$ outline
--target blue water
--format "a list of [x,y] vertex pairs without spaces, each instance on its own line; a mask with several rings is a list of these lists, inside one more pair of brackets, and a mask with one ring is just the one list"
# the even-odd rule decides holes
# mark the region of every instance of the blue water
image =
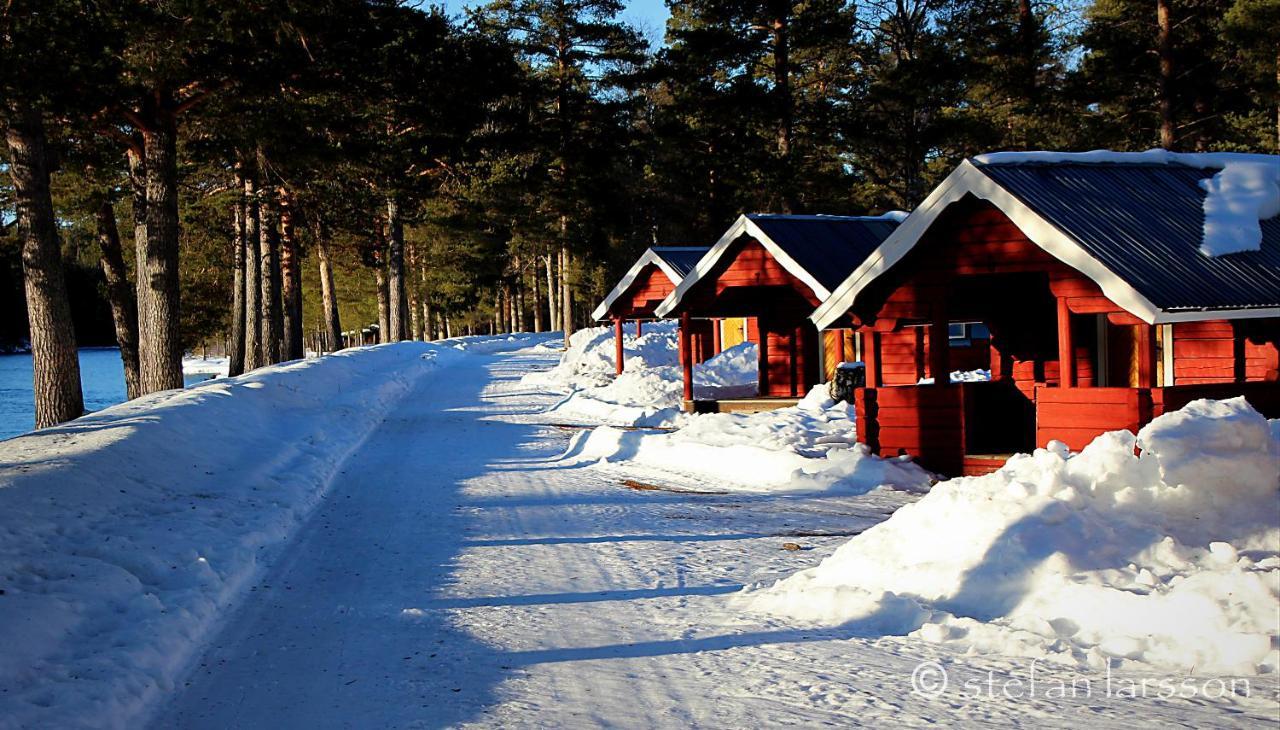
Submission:
[[[8,438],[30,431],[34,425],[34,406],[32,384],[32,357],[28,354],[0,355],[0,439]],[[86,348],[79,351],[82,386],[86,410],[93,411],[123,402],[126,398],[122,361],[116,348]],[[186,375],[186,385],[207,380],[211,375]]]

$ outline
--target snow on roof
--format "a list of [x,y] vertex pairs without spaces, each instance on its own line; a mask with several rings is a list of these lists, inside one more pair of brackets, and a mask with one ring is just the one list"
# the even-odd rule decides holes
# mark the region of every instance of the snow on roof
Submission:
[[1021,164],[1030,163],[1053,164],[1174,164],[1203,169],[1215,169],[1219,172],[1199,184],[1207,193],[1203,203],[1204,221],[1200,252],[1207,256],[1219,256],[1246,251],[1260,251],[1263,236],[1260,221],[1280,215],[1280,156],[1238,153],[1179,153],[1155,149],[1142,152],[1117,152],[1106,150],[1083,152],[1001,152],[978,155],[973,160],[980,164]]

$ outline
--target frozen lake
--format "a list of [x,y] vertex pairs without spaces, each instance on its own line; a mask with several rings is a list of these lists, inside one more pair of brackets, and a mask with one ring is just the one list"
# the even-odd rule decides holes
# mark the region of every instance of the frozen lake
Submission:
[[[34,410],[32,386],[32,357],[28,354],[0,355],[0,439],[5,439],[30,431],[34,424]],[[118,350],[114,348],[84,348],[79,351],[82,384],[86,410],[95,411],[124,401],[126,397],[122,364]],[[187,374],[184,379],[187,385],[210,379],[210,374]]]

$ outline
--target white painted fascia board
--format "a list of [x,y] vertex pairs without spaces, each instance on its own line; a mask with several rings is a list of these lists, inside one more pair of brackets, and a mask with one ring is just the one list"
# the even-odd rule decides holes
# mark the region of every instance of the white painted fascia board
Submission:
[[748,235],[760,243],[778,262],[783,268],[796,277],[812,290],[820,301],[830,296],[830,292],[792,258],[745,215],[741,215],[699,261],[692,272],[680,282],[675,289],[655,310],[655,316],[666,317],[677,307],[682,299],[703,277],[707,276],[732,243],[744,235]]
[[1077,270],[1098,284],[1104,294],[1123,309],[1149,324],[1216,319],[1236,319],[1280,316],[1280,308],[1166,312],[1160,309],[1094,257],[1069,236],[1050,223],[966,160],[867,258],[809,318],[821,329],[828,327],[851,307],[862,290],[904,257],[919,242],[945,208],[968,194],[987,201],[1003,212],[1035,244],[1065,264]]
[[820,305],[810,317],[819,330],[828,327],[851,307],[859,293],[876,278],[897,263],[919,240],[930,227],[941,211],[964,196],[962,180],[978,172],[966,159],[936,188],[908,216]]
[[1163,324],[1212,320],[1256,319],[1261,318],[1280,318],[1280,308],[1273,307],[1269,308],[1226,309],[1212,310],[1187,310],[1171,312],[1161,311],[1151,323],[1156,324]]
[[651,249],[646,249],[645,253],[638,259],[614,288],[610,292],[603,301],[592,313],[592,319],[596,321],[605,319],[612,305],[637,279],[645,267],[652,264],[658,266],[675,285],[679,282],[680,276],[674,269]]

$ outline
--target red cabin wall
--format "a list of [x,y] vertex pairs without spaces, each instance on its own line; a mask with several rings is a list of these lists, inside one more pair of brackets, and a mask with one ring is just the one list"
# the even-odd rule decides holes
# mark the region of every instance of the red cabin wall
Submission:
[[747,317],[747,340],[760,343],[764,337],[764,354],[766,361],[761,364],[767,380],[761,395],[781,397],[801,397],[817,382],[820,374],[818,333],[807,318],[819,302],[808,286],[781,266],[759,242],[745,237],[733,243],[713,268],[684,299],[681,307],[693,317]]
[[645,266],[630,287],[615,300],[611,309],[611,314],[628,318],[645,318],[653,316],[653,310],[674,290],[675,285],[657,265],[651,264]]
[[[1192,385],[1237,382],[1241,373],[1237,371],[1236,356],[1243,357],[1242,375],[1246,381],[1276,380],[1280,373],[1280,350],[1277,346],[1275,334],[1280,325],[1276,320],[1264,320],[1236,325],[1226,319],[1202,322],[1178,323],[1173,325],[1173,359],[1174,381],[1175,385]],[[1271,330],[1271,338],[1265,335],[1268,326]]]
[[[717,295],[732,287],[770,287],[774,286],[789,287],[807,299],[815,308],[819,302],[808,286],[781,266],[762,244],[752,239],[743,239],[733,244],[721,258],[710,277],[714,284],[714,291]],[[768,309],[768,302],[761,302],[761,310]],[[700,284],[704,285],[710,283],[705,278]]]
[[819,350],[817,344],[818,332],[807,320],[797,323],[793,321],[777,322],[763,317],[763,335],[768,338],[767,347],[767,384],[761,395],[776,397],[802,397],[819,382],[820,374]]
[[[1048,311],[1029,311],[1016,300],[992,299],[984,304],[985,295],[1004,297],[1009,294],[977,285],[973,295],[957,292],[957,284],[972,278],[1014,273],[1040,278],[1037,294],[1047,302],[1058,296],[1065,297],[1073,316],[1077,386],[1095,385],[1095,320],[1089,315],[1124,311],[1105,297],[1092,280],[1056,259],[1028,239],[1004,214],[988,204],[975,202],[959,207],[926,235],[926,239],[898,266],[910,273],[893,277],[873,318],[920,322],[928,320],[938,302],[947,309],[949,321],[983,321],[993,328],[993,340],[969,351],[953,350],[950,360],[952,370],[987,367],[991,360],[990,347],[994,345],[1004,356],[1003,368],[992,368],[1012,379],[1029,399],[1036,384],[1058,384],[1059,378],[1055,314]],[[922,353],[923,365],[917,367],[913,328],[905,327],[882,336],[885,384],[915,384],[918,372],[929,374],[927,335]],[[1026,337],[1032,329],[1039,337]],[[1020,340],[1010,347],[1010,339]]]

